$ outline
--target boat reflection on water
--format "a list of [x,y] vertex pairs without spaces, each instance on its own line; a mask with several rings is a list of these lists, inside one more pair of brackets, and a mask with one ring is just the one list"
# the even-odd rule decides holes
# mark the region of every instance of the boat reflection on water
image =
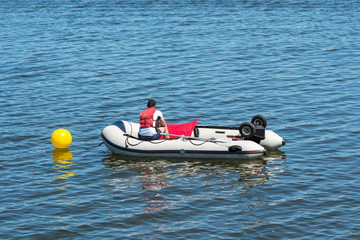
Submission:
[[282,172],[284,169],[282,164],[279,164],[279,162],[283,162],[283,159],[285,159],[285,156],[282,151],[278,150],[270,150],[267,155],[263,157],[261,161],[249,161],[245,164],[243,164],[240,173],[240,178],[237,180],[241,183],[243,192],[251,192],[251,189],[268,181],[272,175],[278,172]]
[[66,189],[70,186],[66,180],[75,175],[75,172],[70,169],[73,165],[72,158],[73,156],[69,149],[54,149],[52,153],[54,166],[53,168],[56,170],[55,177],[56,179],[61,180],[60,184],[57,188],[57,189],[62,191],[61,198],[63,199],[57,200],[60,204],[67,204],[67,205],[77,202],[71,198],[73,197],[67,197],[70,199],[65,199],[66,194],[67,196]]
[[266,161],[278,160],[282,161],[282,160],[286,159],[286,157],[285,152],[282,151],[278,149],[274,149],[272,150],[268,150],[267,154],[262,158]]
[[[120,195],[124,195],[122,191],[126,191],[127,193],[136,192],[137,198],[139,191],[132,188],[141,189],[145,191],[140,192],[142,202],[145,201],[145,205],[140,206],[141,209],[145,209],[145,213],[154,213],[164,209],[170,208],[170,204],[165,200],[161,194],[161,190],[167,187],[171,182],[167,180],[168,177],[166,171],[167,164],[166,161],[152,160],[137,159],[115,155],[108,155],[102,160],[106,168],[111,169],[115,172],[121,170],[122,174],[120,176],[112,173],[106,180],[105,184],[111,187],[115,196]],[[136,178],[131,177],[135,172]]]
[[166,201],[161,195],[160,191],[171,183],[166,180],[167,176],[165,172],[165,167],[158,164],[154,166],[140,164],[135,166],[134,170],[141,175],[139,177],[142,189],[147,190],[147,191],[142,198],[146,201],[147,206],[144,207],[147,213],[153,213],[165,209],[170,208],[170,205]]
[[[107,184],[112,185],[114,189],[129,189],[137,185],[138,189],[146,190],[142,194],[141,198],[145,200],[146,205],[140,207],[146,209],[145,213],[153,213],[164,209],[171,208],[175,203],[166,199],[166,196],[175,193],[163,190],[171,186],[174,189],[185,187],[177,184],[186,181],[198,182],[198,184],[209,184],[216,189],[219,177],[224,179],[233,185],[234,181],[233,175],[238,176],[237,181],[240,192],[249,192],[255,187],[268,181],[271,176],[279,171],[283,171],[285,157],[284,152],[277,150],[272,150],[267,155],[260,159],[248,160],[240,160],[236,161],[232,160],[186,159],[154,159],[137,158],[122,156],[114,154],[106,155],[103,159],[103,163],[105,167],[114,171],[121,172],[121,175],[115,174],[110,174],[114,179],[107,179]],[[187,199],[192,196],[183,196],[179,198]],[[135,178],[133,176],[135,172],[137,174]],[[208,177],[212,175],[214,178]]]

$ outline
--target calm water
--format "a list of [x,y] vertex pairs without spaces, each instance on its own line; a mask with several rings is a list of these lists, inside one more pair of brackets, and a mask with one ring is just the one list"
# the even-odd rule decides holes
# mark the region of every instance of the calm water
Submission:
[[[360,239],[359,139],[360,97],[360,2],[320,0],[178,1],[63,0],[45,1],[2,0],[0,6],[0,97],[1,156],[0,174],[0,238],[5,239],[311,239]],[[119,119],[136,121],[148,98],[155,98],[169,123],[182,123],[200,118],[199,124],[235,126],[257,114],[266,115],[269,127],[287,140],[287,145],[259,160],[227,162],[199,160],[151,159],[135,159],[112,155],[101,143],[100,133],[103,127]],[[55,151],[49,138],[56,128],[66,128],[72,133],[73,142],[68,151]]]

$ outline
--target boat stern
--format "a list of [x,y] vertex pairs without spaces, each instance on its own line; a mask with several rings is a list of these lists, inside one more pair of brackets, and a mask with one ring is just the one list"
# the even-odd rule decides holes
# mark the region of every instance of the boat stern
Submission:
[[265,130],[265,139],[264,139],[260,141],[260,145],[261,145],[267,149],[276,149],[280,147],[285,145],[286,143],[286,141],[284,139],[274,132],[270,130]]

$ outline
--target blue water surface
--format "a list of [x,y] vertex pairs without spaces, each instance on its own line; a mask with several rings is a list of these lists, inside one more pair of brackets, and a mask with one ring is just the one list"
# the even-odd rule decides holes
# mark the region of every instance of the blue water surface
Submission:
[[[170,1],[120,0],[91,0],[18,1],[2,0],[0,6],[0,101],[1,152],[0,239],[272,239],[360,239],[359,135],[360,101],[359,93],[360,59],[360,2],[356,0],[342,1],[316,0]],[[100,132],[104,127],[118,120],[137,121],[149,98],[154,98],[168,123],[184,123],[200,118],[200,125],[237,126],[257,113],[266,116],[269,127],[287,140],[287,145],[269,153],[263,158],[249,161],[218,161],[183,159],[137,159],[114,155],[101,144]],[[64,127],[72,133],[73,141],[68,150],[55,150],[50,141],[52,131]]]

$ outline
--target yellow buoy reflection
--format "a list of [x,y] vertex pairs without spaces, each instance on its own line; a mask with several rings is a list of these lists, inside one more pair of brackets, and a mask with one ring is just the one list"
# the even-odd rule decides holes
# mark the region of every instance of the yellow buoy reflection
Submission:
[[[55,174],[55,178],[58,179],[65,180],[75,175],[75,171],[72,171],[71,168],[73,165],[72,159],[73,155],[70,151],[70,150],[62,148],[55,148],[52,153],[54,164],[53,168],[58,171]],[[61,180],[60,184],[67,183],[56,188],[57,189],[63,192],[60,194],[61,198],[57,200],[60,204],[64,204],[68,205],[72,204],[76,202],[77,201],[72,198],[74,197],[66,197],[67,193],[66,189],[70,187],[69,182],[69,181],[64,182],[62,181]]]
[[58,170],[58,174],[56,174],[56,178],[61,179],[66,179],[69,177],[74,176],[74,171],[70,171],[70,167],[73,165],[72,158],[72,153],[67,149],[60,149],[56,148],[58,149],[54,149],[52,153],[55,166],[56,167],[53,168]]

